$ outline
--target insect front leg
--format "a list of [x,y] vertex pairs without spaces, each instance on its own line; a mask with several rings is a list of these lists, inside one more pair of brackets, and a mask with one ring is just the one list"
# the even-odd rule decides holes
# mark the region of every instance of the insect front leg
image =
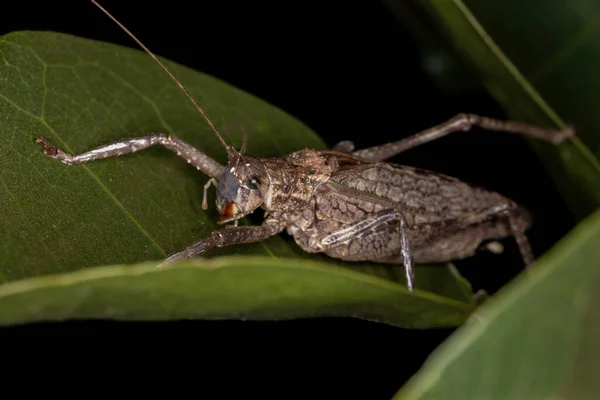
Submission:
[[[544,129],[534,125],[513,121],[500,120],[473,114],[467,114],[463,113],[456,116],[443,123],[401,140],[359,150],[352,152],[353,155],[375,161],[383,161],[412,148],[435,140],[454,132],[469,131],[474,127],[482,128],[487,130],[508,133],[512,133],[556,144],[575,136],[575,132],[574,128],[570,126],[563,130],[554,130]],[[338,146],[343,149],[351,148],[348,143],[341,142]]]
[[86,163],[91,161],[114,157],[137,152],[155,145],[161,145],[174,152],[179,156],[185,159],[189,163],[212,178],[217,180],[222,170],[223,166],[191,145],[174,136],[163,133],[155,133],[142,137],[126,139],[101,146],[83,153],[75,155],[68,154],[55,146],[43,138],[38,138],[35,142],[44,144],[44,154],[52,158],[59,160],[64,164],[71,165]]
[[280,220],[273,218],[268,218],[262,225],[256,226],[229,226],[218,231],[213,232],[210,236],[195,243],[165,259],[159,266],[163,266],[164,264],[178,260],[192,258],[203,254],[211,249],[234,245],[237,244],[258,242],[278,234],[284,229],[284,225]]

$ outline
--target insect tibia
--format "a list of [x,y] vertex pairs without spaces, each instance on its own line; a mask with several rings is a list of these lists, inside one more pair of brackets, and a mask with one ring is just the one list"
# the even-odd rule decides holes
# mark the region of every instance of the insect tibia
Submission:
[[[351,154],[370,160],[377,161],[386,160],[405,151],[448,135],[452,133],[470,131],[473,127],[477,127],[492,131],[515,134],[548,142],[553,144],[557,144],[575,136],[575,131],[572,126],[559,130],[546,129],[533,125],[515,121],[500,120],[473,114],[462,113],[436,126],[424,130],[407,138],[381,145],[355,151]],[[343,149],[350,148],[347,144],[337,145]]]
[[176,153],[180,157],[184,158],[187,162],[212,178],[218,178],[223,169],[222,165],[182,140],[174,136],[161,133],[154,133],[146,136],[122,140],[98,147],[80,154],[72,155],[65,152],[43,138],[38,138],[35,142],[44,144],[44,154],[49,157],[56,159],[68,165],[81,164],[93,161],[120,156],[137,152],[155,145],[161,145]]
[[202,255],[211,249],[229,246],[237,244],[258,242],[280,233],[284,228],[284,224],[277,219],[269,218],[261,226],[231,226],[212,233],[209,237],[203,239],[168,257],[160,266],[178,260],[196,257]]
[[501,132],[514,133],[549,142],[553,144],[558,144],[567,139],[575,136],[575,130],[573,126],[568,126],[564,129],[560,130],[554,130],[546,129],[533,125],[515,121],[510,121],[500,120],[488,117],[464,113],[455,117],[456,122],[463,124],[463,130],[467,131],[476,126],[488,130]]

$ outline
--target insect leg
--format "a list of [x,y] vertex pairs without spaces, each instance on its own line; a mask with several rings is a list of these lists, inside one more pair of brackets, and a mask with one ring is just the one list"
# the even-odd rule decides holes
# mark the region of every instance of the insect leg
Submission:
[[[534,258],[531,246],[525,232],[528,227],[530,222],[528,216],[519,216],[519,207],[514,203],[507,203],[493,208],[487,211],[487,215],[503,215],[506,217],[510,231],[516,242],[524,264],[526,268],[533,262]],[[485,218],[485,213],[483,213],[482,218]]]
[[403,261],[404,268],[405,272],[405,277],[409,291],[413,291],[415,276],[414,277],[413,257],[411,248],[410,243],[408,237],[408,232],[405,219],[400,216],[400,227],[399,227],[401,242],[401,250]]
[[71,155],[66,153],[43,138],[38,138],[35,142],[44,144],[44,151],[45,155],[58,160],[68,165],[80,164],[96,160],[119,156],[136,152],[158,144],[159,144],[175,152],[179,156],[185,159],[192,165],[212,178],[217,179],[224,167],[217,162],[191,145],[176,137],[162,133],[155,133],[142,137],[126,139],[99,147],[77,155]]
[[369,216],[358,222],[345,228],[339,230],[314,239],[314,244],[323,247],[328,247],[340,244],[346,242],[362,235],[390,221],[401,218],[402,217],[393,210],[384,210]]
[[414,274],[413,259],[406,222],[402,214],[394,210],[383,210],[350,226],[328,234],[320,239],[315,245],[322,248],[330,248],[340,244],[346,243],[352,240],[368,234],[372,232],[379,227],[391,221],[399,221],[400,244],[400,248],[407,286],[410,291],[413,291],[415,278]]
[[527,267],[533,262],[534,258],[532,249],[523,229],[518,226],[518,222],[514,214],[515,213],[509,213],[508,216],[509,225],[510,227],[518,247],[525,265]]
[[278,234],[284,229],[284,225],[277,219],[269,218],[262,225],[256,226],[230,226],[214,232],[208,237],[199,241],[172,255],[163,261],[159,266],[161,266],[167,263],[178,260],[196,257],[214,248],[224,247],[237,244],[258,242]]
[[436,222],[439,235],[443,235],[481,223],[494,217],[505,217],[508,223],[508,227],[518,246],[524,265],[527,267],[533,262],[534,258],[532,249],[525,232],[529,224],[528,218],[519,216],[519,208],[515,203],[509,202],[505,202],[483,210],[460,217],[454,220]]
[[468,131],[475,127],[484,128],[482,129],[507,133],[513,133],[557,144],[568,138],[574,137],[575,133],[574,128],[570,126],[562,130],[552,130],[544,129],[534,125],[513,121],[499,120],[473,114],[468,114],[462,113],[440,124],[409,137],[401,140],[359,150],[352,152],[353,155],[375,161],[383,161],[405,151],[455,132]]

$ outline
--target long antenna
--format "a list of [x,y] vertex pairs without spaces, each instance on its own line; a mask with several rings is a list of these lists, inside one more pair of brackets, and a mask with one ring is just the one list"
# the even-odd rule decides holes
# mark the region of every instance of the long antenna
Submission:
[[227,144],[221,135],[203,110],[192,96],[179,81],[159,59],[138,39],[122,24],[98,3],[94,0],[90,1],[95,5],[117,24],[121,28],[141,47],[149,54],[174,81],[188,97],[203,116],[214,132],[223,145],[228,150],[234,150],[231,146]]

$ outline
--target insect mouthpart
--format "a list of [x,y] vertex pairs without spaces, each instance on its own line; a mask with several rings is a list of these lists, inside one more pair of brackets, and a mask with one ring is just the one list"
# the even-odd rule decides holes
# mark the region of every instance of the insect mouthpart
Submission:
[[222,219],[216,222],[220,225],[236,221],[248,214],[242,212],[239,208],[234,202],[227,202],[222,208],[220,214]]
[[229,219],[233,217],[239,213],[239,209],[238,208],[235,204],[234,202],[230,202],[225,206],[221,215],[223,219]]

